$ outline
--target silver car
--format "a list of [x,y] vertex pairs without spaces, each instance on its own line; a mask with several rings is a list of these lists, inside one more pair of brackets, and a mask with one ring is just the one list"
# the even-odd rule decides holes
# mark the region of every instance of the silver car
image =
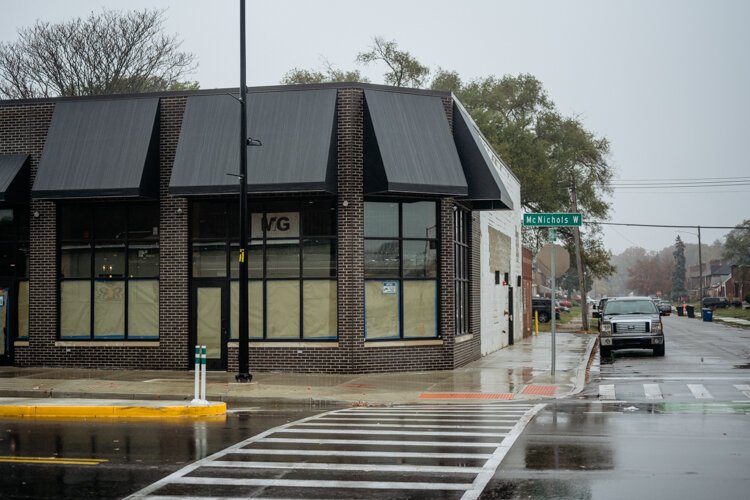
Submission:
[[612,351],[618,349],[639,348],[652,349],[655,356],[665,356],[665,344],[663,326],[661,319],[661,314],[654,302],[648,297],[616,297],[608,300],[601,314],[600,349],[602,357],[609,357]]

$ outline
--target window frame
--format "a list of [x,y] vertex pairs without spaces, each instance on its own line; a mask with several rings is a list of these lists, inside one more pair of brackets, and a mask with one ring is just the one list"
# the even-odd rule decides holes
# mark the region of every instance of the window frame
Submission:
[[456,204],[453,219],[454,243],[454,298],[455,336],[465,335],[471,333],[471,247],[471,211]]
[[[304,197],[287,200],[264,199],[248,204],[248,246],[258,242],[261,253],[260,276],[248,272],[248,283],[260,283],[262,292],[262,319],[263,331],[261,337],[250,336],[250,342],[329,341],[338,339],[338,267],[337,202],[335,197],[324,197]],[[194,200],[191,204],[189,228],[190,264],[189,274],[191,283],[199,283],[203,280],[214,280],[225,281],[231,289],[231,284],[239,281],[234,264],[234,249],[238,252],[239,240],[237,228],[233,227],[233,223],[239,224],[239,218],[233,215],[233,210],[238,204],[232,200],[212,199],[210,200]],[[268,338],[268,282],[292,281],[298,283],[299,323],[299,336],[291,338]],[[334,335],[314,337],[305,337],[305,315],[304,284],[309,281],[333,281],[336,285],[336,318]],[[297,212],[299,216],[299,233],[296,238],[284,237],[269,237],[267,232],[263,228],[261,238],[253,238],[252,226],[253,214],[263,214],[263,222],[267,213]],[[194,276],[193,258],[195,246],[202,243],[222,243],[225,255],[225,276],[206,277]],[[268,242],[296,240],[297,256],[297,275],[268,277]],[[213,203],[222,205],[228,222],[225,226],[224,237],[195,237],[194,217],[196,204]],[[330,244],[332,263],[330,276],[304,276],[304,243],[309,240],[327,240]],[[305,234],[306,218],[311,211],[306,211],[304,207],[317,202],[326,203],[331,217],[329,234]],[[230,316],[229,341],[237,341],[238,337],[232,330]],[[229,308],[231,312],[231,291]]]
[[[441,259],[440,250],[441,229],[440,224],[440,200],[428,198],[403,199],[372,197],[365,197],[363,208],[363,220],[367,203],[394,203],[398,204],[397,216],[398,230],[397,236],[376,236],[368,237],[363,230],[363,257],[367,241],[398,241],[399,264],[397,273],[391,276],[375,277],[367,277],[367,262],[363,266],[363,282],[377,282],[396,281],[398,285],[398,336],[372,338],[367,336],[367,313],[366,294],[363,289],[364,311],[363,319],[365,342],[377,342],[399,340],[433,340],[441,337],[440,306],[440,299],[441,295],[440,280]],[[405,290],[404,283],[410,281],[426,281],[435,283],[435,334],[431,336],[405,336],[405,330],[404,304]],[[435,247],[435,276],[405,276],[404,271],[404,241],[431,242]],[[404,206],[420,202],[430,202],[434,204],[435,222],[435,232],[433,237],[419,238],[404,235]]]
[[[161,227],[159,202],[145,202],[73,203],[57,204],[57,246],[56,265],[57,275],[56,279],[57,301],[57,339],[63,341],[87,341],[100,342],[123,341],[158,341],[161,333],[157,327],[156,336],[131,336],[129,317],[129,281],[160,281],[161,265],[161,250],[160,243]],[[122,336],[118,335],[96,336],[95,323],[96,309],[95,296],[98,282],[122,282],[124,287],[123,310],[124,326]],[[90,282],[89,299],[89,308],[90,312],[88,337],[79,336],[75,337],[63,336],[62,329],[62,283],[73,282]],[[152,243],[159,252],[159,264],[156,276],[147,276],[131,277],[129,272],[130,262],[129,256],[131,245],[136,246]],[[88,248],[90,256],[89,277],[63,277],[62,272],[62,259],[64,246],[75,245]],[[97,247],[108,247],[121,246],[124,260],[122,277],[98,277],[95,270]],[[110,238],[98,239],[95,222],[96,214],[113,208],[125,211],[125,226],[122,239]],[[130,223],[131,207],[150,207],[156,213],[157,234],[144,238],[130,238]],[[88,238],[63,238],[63,222],[66,210],[81,208],[88,212],[88,225],[90,233]],[[159,293],[157,307],[160,307],[161,297]]]

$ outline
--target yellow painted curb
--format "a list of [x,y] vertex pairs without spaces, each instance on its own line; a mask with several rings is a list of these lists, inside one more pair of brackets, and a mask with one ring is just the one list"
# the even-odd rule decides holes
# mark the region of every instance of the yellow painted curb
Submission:
[[157,419],[183,417],[191,418],[200,417],[214,417],[226,415],[226,403],[222,402],[205,405],[180,405],[149,407],[100,405],[70,406],[38,405],[15,405],[0,406],[0,417],[41,418],[121,418],[125,419],[134,418],[153,418]]

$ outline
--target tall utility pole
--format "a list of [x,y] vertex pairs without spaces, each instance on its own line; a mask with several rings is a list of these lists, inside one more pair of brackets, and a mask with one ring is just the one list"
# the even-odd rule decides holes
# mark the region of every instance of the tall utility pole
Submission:
[[245,25],[245,0],[240,0],[240,103],[241,107],[240,120],[240,172],[239,176],[240,188],[239,208],[240,212],[239,245],[239,307],[238,336],[239,342],[238,357],[238,372],[235,379],[239,382],[249,382],[252,378],[249,369],[249,353],[248,345],[249,341],[248,322],[248,281],[247,252],[247,159],[248,136],[247,131],[247,99],[246,76],[246,48]]
[[[581,295],[581,309],[582,329],[587,331],[589,329],[587,296],[586,292],[584,268],[583,267],[580,238],[580,227],[573,227],[576,258],[576,263],[578,274],[579,288]],[[573,204],[572,213],[578,213],[577,204],[576,183],[574,175],[572,177],[572,202]]]
[[699,307],[702,307],[703,291],[704,287],[703,286],[703,276],[702,257],[701,230],[700,226],[697,226],[698,235],[698,241],[699,249],[698,247],[699,259],[699,274],[700,278],[699,286],[700,284],[699,293]]

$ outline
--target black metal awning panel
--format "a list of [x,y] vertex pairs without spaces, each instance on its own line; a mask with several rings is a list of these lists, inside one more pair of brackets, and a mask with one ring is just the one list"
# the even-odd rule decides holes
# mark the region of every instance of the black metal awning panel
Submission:
[[0,202],[21,200],[28,199],[28,191],[29,175],[28,162],[29,156],[25,154],[15,154],[11,155],[0,155]]
[[388,91],[365,90],[365,155],[364,162],[365,194],[381,193],[462,196],[467,195],[467,185],[442,102],[441,97]]
[[473,209],[482,210],[513,209],[513,204],[508,191],[499,175],[498,168],[508,168],[494,152],[477,127],[469,114],[458,100],[454,99],[454,138],[468,184],[468,195],[460,200],[470,205]]
[[[248,193],[277,192],[321,192],[336,193],[336,141],[335,127],[336,89],[248,93],[248,135],[262,142],[262,146],[248,146]],[[187,101],[170,184],[170,193],[186,195],[238,193],[239,187],[236,175],[239,171],[239,135],[240,105],[235,97],[228,95],[190,96]]]
[[64,101],[56,104],[32,190],[32,197],[36,199],[53,199],[103,197],[158,197],[159,158],[158,116],[159,98],[134,98],[123,99],[80,101]]

